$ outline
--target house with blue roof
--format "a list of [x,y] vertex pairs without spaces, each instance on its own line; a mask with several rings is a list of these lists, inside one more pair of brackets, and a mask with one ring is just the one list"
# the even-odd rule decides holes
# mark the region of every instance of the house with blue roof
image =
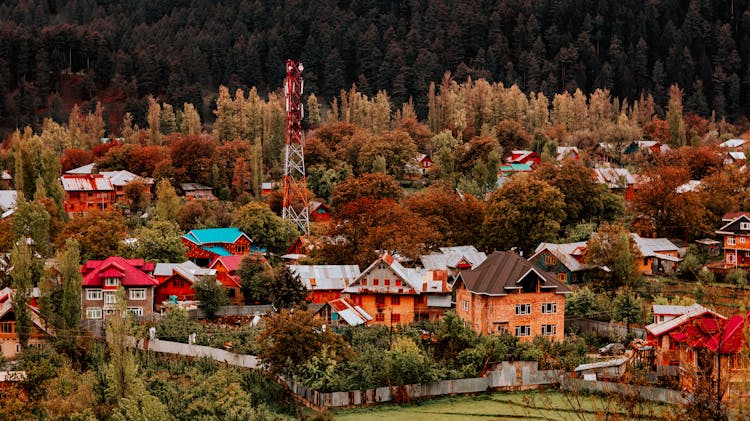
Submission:
[[252,241],[247,235],[238,228],[211,228],[192,230],[183,236],[182,240],[187,249],[187,257],[200,266],[207,267],[215,258],[236,255],[243,255],[251,251]]

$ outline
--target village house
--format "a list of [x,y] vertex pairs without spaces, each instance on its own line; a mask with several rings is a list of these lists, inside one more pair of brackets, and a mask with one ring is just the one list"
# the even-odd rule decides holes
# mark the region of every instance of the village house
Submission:
[[689,312],[695,308],[694,306],[674,305],[661,305],[654,304],[652,307],[653,318],[655,324],[666,322],[672,320]]
[[512,150],[510,156],[506,160],[507,163],[516,164],[528,164],[532,166],[541,163],[541,157],[538,153],[534,151],[522,150]]
[[664,273],[676,273],[678,264],[681,260],[679,257],[679,248],[669,240],[665,238],[650,238],[642,237],[635,233],[631,233],[631,236],[634,240],[642,256],[637,269],[643,274],[650,275]]
[[583,242],[565,243],[561,244],[547,243],[542,242],[538,245],[533,255],[527,259],[530,263],[541,270],[555,274],[558,281],[565,284],[571,284],[588,281],[592,273],[602,269],[595,265],[585,263],[584,261],[587,251],[587,243]]
[[315,317],[321,319],[325,325],[329,326],[335,330],[341,327],[349,327],[365,325],[374,318],[359,306],[355,304],[350,300],[345,298],[338,298],[323,304],[321,308],[316,311]]
[[153,276],[154,264],[140,259],[127,259],[117,256],[113,256],[103,260],[88,260],[81,269],[83,275],[81,301],[82,318],[90,320],[106,319],[116,314],[120,305],[117,301],[117,294],[119,287],[124,290],[125,307],[129,313],[141,317],[148,317],[153,314],[154,302],[154,292],[157,282]]
[[390,253],[385,252],[344,289],[342,297],[350,299],[352,303],[361,307],[367,313],[374,316],[373,324],[394,325],[405,324],[421,320],[435,320],[442,317],[443,313],[451,307],[451,289],[447,281],[447,273],[443,271],[436,271],[403,267]]
[[64,202],[64,207],[69,216],[82,215],[94,209],[98,209],[104,211],[110,208],[115,202],[115,193],[114,188],[109,180],[100,174],[73,174],[65,173],[60,178],[65,195]]
[[556,161],[563,161],[567,159],[576,160],[580,159],[580,154],[578,148],[574,146],[558,146],[556,152]]
[[289,265],[289,268],[292,273],[299,276],[302,282],[309,293],[306,299],[309,302],[315,304],[323,304],[341,297],[341,292],[351,283],[360,276],[360,268],[356,265]]
[[207,266],[218,257],[247,254],[250,251],[252,240],[238,228],[210,228],[208,229],[198,229],[192,230],[182,237],[182,241],[187,249],[186,256],[195,263],[203,267]]
[[250,253],[242,255],[220,256],[215,258],[210,264],[208,268],[216,271],[216,280],[227,290],[227,294],[233,305],[240,305],[245,301],[241,291],[241,278],[237,272],[241,265],[242,260],[245,258],[253,259],[266,267],[270,267],[264,256],[259,253]]
[[634,176],[625,168],[616,168],[602,167],[593,169],[593,176],[596,182],[606,185],[611,191],[621,194],[628,201],[634,199],[636,180]]
[[536,268],[516,253],[508,251],[495,251],[476,269],[461,272],[454,285],[456,296],[456,314],[476,332],[480,334],[498,334],[506,332],[517,337],[523,341],[529,341],[535,336],[541,336],[560,341],[564,338],[565,295],[571,292],[568,286],[558,281],[554,275]]
[[726,214],[722,219],[723,226],[715,232],[723,237],[723,241],[724,257],[723,262],[725,268],[746,268],[750,267],[750,212],[737,212]]
[[213,188],[209,186],[204,185],[197,183],[182,183],[180,187],[184,194],[186,200],[198,200],[219,201],[213,193]]
[[119,171],[103,171],[99,173],[109,180],[115,191],[115,198],[118,200],[125,195],[125,186],[134,181],[142,182],[148,189],[149,194],[151,194],[151,187],[154,183],[153,178],[142,177],[125,170],[121,170]]
[[425,154],[419,153],[415,158],[415,160],[419,169],[419,173],[423,175],[427,173],[433,164],[431,157]]
[[309,214],[310,222],[331,222],[331,211],[330,207],[326,204],[318,201],[310,201],[309,206]]
[[742,151],[728,151],[723,156],[723,165],[735,165],[740,167],[744,165],[746,161],[746,154]]
[[165,307],[167,302],[174,301],[193,301],[195,298],[195,290],[192,286],[204,277],[214,277],[217,271],[203,268],[190,261],[180,263],[157,263],[154,272],[154,277],[158,283],[155,289],[154,307],[155,311],[159,311]]
[[645,153],[649,155],[658,156],[666,153],[670,151],[671,149],[668,144],[657,141],[650,141],[638,140],[632,142],[626,146],[623,150],[623,154],[627,155],[631,155],[640,152]]
[[419,259],[423,268],[429,270],[440,270],[448,272],[449,278],[449,282],[453,282],[455,278],[461,270],[468,270],[476,267],[486,260],[487,256],[484,252],[480,252],[472,245],[466,246],[440,247],[438,252],[433,252],[427,255],[421,255]]
[[[14,311],[13,290],[7,287],[0,290],[0,349],[2,357],[9,359],[13,359],[21,352],[21,346],[16,329],[16,320]],[[31,302],[26,304],[32,321],[31,333],[26,346],[40,346],[48,341],[51,336],[55,336],[54,329],[50,326],[41,318],[36,300],[39,294],[38,288],[34,288]]]
[[496,183],[496,187],[499,188],[503,186],[513,175],[521,173],[527,173],[532,171],[531,164],[508,163],[506,164],[501,164],[498,171],[498,178]]

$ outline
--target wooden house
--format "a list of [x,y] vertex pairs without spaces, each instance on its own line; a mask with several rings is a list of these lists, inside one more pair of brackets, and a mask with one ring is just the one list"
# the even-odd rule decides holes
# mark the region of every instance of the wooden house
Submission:
[[244,258],[249,258],[254,259],[263,265],[270,267],[264,256],[259,253],[251,253],[242,255],[221,256],[217,257],[210,263],[209,268],[216,271],[216,280],[227,290],[227,294],[231,302],[235,305],[239,305],[244,302],[244,298],[241,292],[241,280],[238,271]]
[[360,276],[360,268],[356,265],[289,265],[289,268],[292,273],[299,276],[309,293],[306,299],[308,302],[316,304],[323,304],[341,297],[342,291],[351,283]]
[[77,215],[85,214],[93,209],[98,209],[104,211],[110,208],[115,202],[115,191],[110,181],[101,174],[66,174],[61,175],[60,179],[65,193],[64,204],[65,210],[71,217]]
[[585,282],[596,272],[601,270],[598,266],[585,263],[585,258],[587,251],[587,242],[575,242],[571,243],[556,244],[552,243],[540,243],[535,250],[534,254],[527,259],[530,263],[541,270],[555,274],[558,281],[567,284],[572,284],[580,282]]
[[[0,350],[3,357],[9,359],[14,359],[21,350],[21,346],[16,328],[16,320],[14,311],[13,290],[7,287],[0,290]],[[31,333],[27,345],[30,346],[39,346],[47,342],[51,336],[55,335],[54,329],[50,326],[41,318],[38,307],[32,298],[32,302],[26,304],[32,321]]]
[[113,256],[103,260],[88,260],[81,269],[83,275],[81,301],[82,317],[89,320],[105,319],[117,314],[119,306],[117,292],[119,288],[123,288],[127,311],[132,314],[139,317],[148,317],[153,314],[154,302],[154,292],[157,282],[153,276],[154,264],[140,259],[127,259],[117,256]]
[[433,164],[431,157],[425,154],[418,154],[415,158],[417,165],[419,169],[419,173],[423,175],[427,173]]
[[374,318],[358,305],[354,304],[351,300],[344,298],[338,298],[325,303],[316,312],[316,317],[322,319],[325,325],[334,328],[365,325]]
[[524,341],[529,341],[535,336],[542,336],[561,341],[564,336],[565,295],[571,292],[568,286],[558,281],[555,275],[536,268],[516,253],[508,251],[492,253],[477,269],[461,271],[454,285],[456,297],[456,314],[476,332],[480,334],[496,334],[507,332]]
[[658,156],[666,153],[670,151],[671,149],[668,144],[657,141],[650,141],[638,140],[632,142],[626,146],[623,150],[623,154],[627,155],[631,155],[640,152],[645,153],[649,155]]
[[626,168],[616,168],[602,167],[593,169],[593,177],[596,182],[606,185],[611,191],[616,192],[623,195],[628,202],[634,198],[636,182],[635,178]]
[[512,150],[510,156],[506,160],[507,163],[516,164],[524,164],[535,165],[541,163],[541,157],[538,153],[534,151],[522,150]]
[[125,186],[132,182],[137,181],[143,183],[148,189],[150,195],[151,193],[151,188],[154,183],[153,178],[142,177],[125,170],[118,171],[103,171],[99,173],[109,180],[113,187],[115,192],[115,196],[118,201],[121,198],[125,195]]
[[157,264],[154,270],[154,276],[157,280],[158,284],[155,288],[154,297],[154,307],[157,312],[165,307],[165,303],[173,300],[180,301],[193,301],[195,298],[195,293],[194,284],[205,277],[213,278],[217,274],[215,270],[202,268],[189,261],[181,263],[161,263]]
[[639,271],[643,274],[649,275],[667,273],[677,273],[678,264],[681,260],[679,257],[679,248],[669,240],[665,238],[650,238],[642,237],[635,233],[631,234],[642,256],[642,260],[639,264]]
[[185,200],[199,200],[218,201],[218,200],[213,193],[213,187],[204,185],[197,183],[182,183],[180,186],[185,196]]
[[373,323],[388,325],[406,324],[420,320],[434,320],[440,318],[444,312],[451,308],[451,289],[447,281],[447,273],[443,271],[434,271],[422,269],[404,268],[390,253],[385,252],[344,289],[342,296],[349,299],[374,317]]
[[331,222],[331,211],[330,207],[326,204],[318,201],[310,201],[309,206],[309,212],[310,222]]
[[249,252],[252,244],[252,240],[238,228],[210,228],[208,229],[198,229],[190,231],[182,237],[182,241],[187,249],[187,257],[200,266],[206,267],[214,260],[218,257],[237,255],[242,255]]
[[568,159],[575,160],[580,159],[580,153],[577,147],[573,146],[558,146],[556,152],[556,161],[563,161]]
[[716,233],[723,236],[724,263],[724,267],[731,268],[746,268],[750,267],[750,212],[736,212],[727,214],[722,219],[723,225]]
[[745,153],[742,151],[729,151],[723,154],[723,165],[735,165],[740,167],[744,165],[747,159]]

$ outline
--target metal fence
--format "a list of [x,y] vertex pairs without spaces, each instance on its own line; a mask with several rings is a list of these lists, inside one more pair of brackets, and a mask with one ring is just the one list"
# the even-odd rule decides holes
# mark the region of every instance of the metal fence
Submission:
[[596,393],[606,395],[615,395],[634,397],[638,399],[679,405],[687,403],[687,397],[680,391],[668,389],[601,381],[588,381],[580,379],[567,378],[563,378],[560,384],[561,390],[576,392]]
[[633,335],[635,338],[646,339],[647,334],[643,328],[629,327],[623,324],[603,322],[574,316],[565,316],[565,331],[595,332],[600,335],[617,338],[625,338],[629,335]]
[[[224,317],[239,316],[247,316],[264,315],[272,310],[272,305],[250,305],[248,306],[221,306],[216,313],[216,316]],[[194,309],[187,312],[189,318],[197,319],[201,319],[206,317],[202,309]]]

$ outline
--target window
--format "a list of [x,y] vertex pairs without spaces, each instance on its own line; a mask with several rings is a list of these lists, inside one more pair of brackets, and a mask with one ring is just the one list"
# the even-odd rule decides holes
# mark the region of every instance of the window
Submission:
[[378,313],[377,313],[375,317],[375,321],[382,322],[384,321],[384,313],[380,312]]
[[734,245],[736,244],[735,237],[730,237],[732,236],[728,237],[727,238],[727,245]]
[[375,296],[375,299],[376,305],[381,306],[383,306],[385,303],[385,296],[381,294],[379,294]]
[[400,279],[396,279],[395,281],[395,285],[396,287],[400,287],[402,285],[402,281]]
[[556,309],[556,305],[555,301],[550,303],[543,303],[542,306],[542,313],[545,314],[555,314],[557,313]]
[[400,305],[400,296],[392,296],[391,299],[391,305]]
[[467,311],[469,310],[469,301],[467,300],[462,300],[462,310]]
[[379,279],[375,278],[374,280],[373,278],[373,286],[378,286],[379,284]]
[[559,282],[563,283],[567,283],[567,274],[563,272],[561,272],[557,274],[557,278]]
[[107,304],[115,304],[116,302],[116,296],[115,292],[104,292],[104,303]]
[[106,309],[103,311],[104,315],[108,316],[115,315],[117,314],[117,310],[113,309]]
[[391,319],[391,323],[399,323],[400,321],[400,314],[398,313],[392,313],[391,316],[390,321]]
[[556,265],[557,261],[557,260],[553,255],[547,254],[545,256],[545,264],[548,266],[552,266]]
[[140,288],[142,289],[131,289],[129,290],[129,294],[130,300],[145,300],[146,298],[146,289]]
[[115,287],[118,286],[118,279],[116,278],[105,278],[105,286],[111,287]]
[[100,289],[87,289],[86,292],[86,299],[89,300],[102,300],[102,290]]
[[750,230],[750,223],[746,222],[741,222],[740,225],[740,229],[743,230]]
[[519,315],[526,315],[531,314],[531,304],[517,304],[516,307],[516,314]]
[[514,336],[521,337],[530,336],[531,334],[531,326],[529,325],[523,325],[521,326],[516,326],[516,335]]
[[552,336],[556,335],[556,325],[554,324],[543,324],[542,327],[542,335],[545,336]]
[[740,243],[743,244],[746,242],[746,238],[744,237],[740,237],[739,240]]
[[129,307],[127,310],[128,313],[135,316],[139,316],[139,317],[143,316],[143,308],[141,307]]
[[101,307],[88,307],[86,310],[86,318],[89,319],[101,319],[102,317],[102,311]]
[[384,281],[384,285],[387,286],[391,285],[390,284],[390,279],[385,279]]
[[364,278],[361,281],[361,285],[363,286],[367,286],[367,280],[368,279]]

